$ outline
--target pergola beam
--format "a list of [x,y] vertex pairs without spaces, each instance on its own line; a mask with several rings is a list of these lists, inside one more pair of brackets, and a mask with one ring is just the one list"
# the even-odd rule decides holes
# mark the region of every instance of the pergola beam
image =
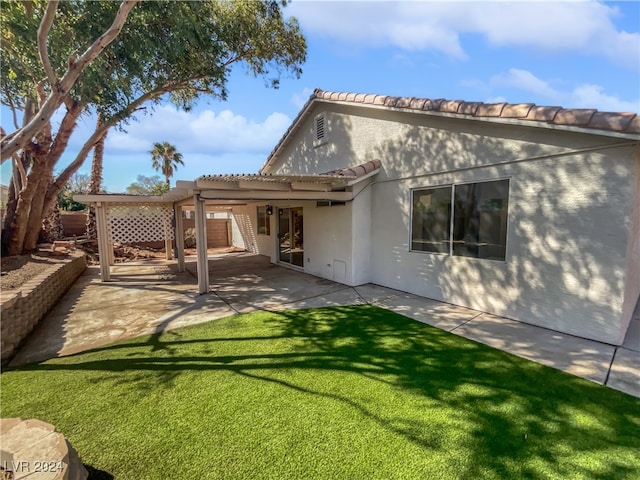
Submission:
[[240,189],[262,190],[279,191],[287,191],[291,189],[291,185],[286,182],[267,182],[261,181],[239,180],[238,185]]
[[324,192],[292,191],[285,192],[275,191],[226,191],[214,190],[212,191],[204,191],[200,193],[200,198],[207,200],[250,200],[259,201],[264,200],[268,201],[275,200],[318,200],[349,201],[353,199],[353,192]]

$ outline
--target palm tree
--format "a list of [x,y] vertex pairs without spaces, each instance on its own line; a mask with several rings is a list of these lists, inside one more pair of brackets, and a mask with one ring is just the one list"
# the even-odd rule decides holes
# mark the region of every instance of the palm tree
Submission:
[[170,179],[178,165],[185,165],[182,160],[183,156],[177,151],[175,146],[165,141],[162,143],[156,142],[150,152],[152,156],[152,167],[156,170],[161,172],[165,177],[167,186],[170,182]]
[[[92,163],[89,190],[88,194],[98,194],[102,191],[103,169],[103,160],[104,150],[107,133],[109,131],[105,131],[104,135],[98,140],[93,149],[93,159]],[[90,206],[87,213],[86,230],[87,237],[91,239],[97,239],[97,229],[95,208]],[[102,116],[98,114],[97,124],[96,129],[102,126]]]

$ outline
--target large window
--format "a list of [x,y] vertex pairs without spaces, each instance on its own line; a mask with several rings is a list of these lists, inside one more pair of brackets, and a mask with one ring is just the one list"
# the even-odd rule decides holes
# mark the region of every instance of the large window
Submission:
[[258,234],[270,235],[270,218],[267,212],[267,206],[257,206],[257,226]]
[[412,214],[411,251],[443,253],[453,255],[496,260],[505,260],[506,254],[507,221],[509,186],[509,180],[493,181],[417,190],[412,191]]

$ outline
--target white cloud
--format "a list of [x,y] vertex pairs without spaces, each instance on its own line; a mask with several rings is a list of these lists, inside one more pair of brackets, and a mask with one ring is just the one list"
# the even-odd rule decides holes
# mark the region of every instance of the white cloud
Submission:
[[640,100],[627,101],[605,92],[602,86],[590,84],[579,84],[569,91],[565,91],[552,87],[552,82],[538,78],[527,70],[513,68],[506,72],[495,76],[489,81],[490,85],[510,88],[527,92],[533,94],[547,102],[551,102],[569,108],[595,108],[602,111],[627,112],[640,112]]
[[603,87],[596,85],[585,84],[577,86],[571,93],[573,103],[576,107],[591,108],[597,108],[602,111],[625,112],[640,112],[640,102],[630,102],[622,100],[612,95],[606,94]]
[[493,97],[488,97],[485,101],[485,102],[490,104],[495,103],[507,103],[507,99],[505,97],[501,96],[491,96]]
[[314,90],[311,88],[305,87],[301,92],[293,94],[290,101],[296,108],[301,109],[306,103],[309,99]]
[[545,81],[538,78],[528,71],[516,68],[512,68],[506,73],[502,73],[493,77],[490,82],[495,85],[523,90],[541,96],[551,98],[558,96],[558,93]]
[[638,69],[640,62],[640,33],[618,30],[612,20],[621,13],[616,7],[597,2],[585,1],[561,2],[395,2],[344,2],[336,3],[295,1],[288,7],[288,11],[299,19],[304,31],[348,42],[366,45],[391,45],[411,51],[422,50],[434,50],[459,59],[467,58],[459,35],[472,34],[483,36],[491,45],[530,47],[552,52],[572,51],[601,55],[618,65]]
[[140,118],[140,122],[132,122],[126,129],[126,133],[114,131],[108,135],[106,148],[108,152],[130,153],[148,151],[154,142],[167,141],[176,145],[177,149],[185,155],[198,153],[209,155],[233,152],[269,152],[292,121],[287,115],[277,112],[272,113],[260,122],[252,121],[229,110],[223,110],[218,113],[212,110],[204,110],[197,113],[180,111],[169,104],[158,108],[151,116]]

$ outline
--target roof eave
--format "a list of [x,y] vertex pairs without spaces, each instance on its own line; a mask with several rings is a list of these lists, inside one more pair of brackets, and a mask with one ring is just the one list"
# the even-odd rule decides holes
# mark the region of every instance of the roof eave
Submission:
[[414,108],[399,107],[377,103],[367,103],[350,100],[339,100],[327,98],[319,98],[316,92],[314,92],[269,155],[259,171],[260,174],[264,174],[266,169],[271,166],[299,128],[302,121],[306,119],[313,107],[318,103],[324,103],[359,108],[366,108],[403,113],[481,122],[505,125],[512,125],[585,134],[597,135],[606,137],[640,141],[640,135],[635,133],[573,125],[559,124],[536,120],[528,119],[485,116],[475,116],[466,114],[428,110],[421,110]]

